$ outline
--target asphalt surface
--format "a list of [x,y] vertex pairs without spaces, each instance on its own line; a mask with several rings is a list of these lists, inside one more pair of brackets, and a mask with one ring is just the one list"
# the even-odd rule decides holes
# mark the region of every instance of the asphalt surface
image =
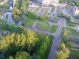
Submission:
[[61,42],[61,37],[62,29],[64,25],[62,25],[66,23],[65,22],[64,20],[59,20],[58,23],[58,27],[57,31],[54,36],[54,39],[52,43],[51,49],[49,54],[48,59],[56,59],[56,53],[59,46]]

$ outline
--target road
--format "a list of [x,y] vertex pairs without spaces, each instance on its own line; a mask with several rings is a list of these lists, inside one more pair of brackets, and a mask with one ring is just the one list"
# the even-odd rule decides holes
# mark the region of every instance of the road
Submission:
[[[15,22],[13,21],[12,12],[6,12],[6,13],[5,12],[3,18],[4,20],[7,20],[7,22],[8,24],[11,24]],[[7,17],[8,17],[8,18]],[[7,19],[6,18],[7,18]]]
[[57,31],[54,36],[54,39],[52,43],[51,49],[49,54],[48,59],[56,59],[56,53],[59,46],[61,42],[61,37],[62,29],[65,23],[65,20],[61,19],[63,20],[59,20],[58,23],[58,27]]

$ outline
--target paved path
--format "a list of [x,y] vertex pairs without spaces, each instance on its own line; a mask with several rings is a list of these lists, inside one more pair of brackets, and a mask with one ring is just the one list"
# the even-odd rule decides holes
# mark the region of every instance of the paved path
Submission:
[[55,33],[53,42],[51,43],[53,43],[51,47],[50,53],[49,54],[48,59],[55,59],[56,57],[56,52],[58,47],[59,47],[61,40],[61,34],[63,26],[64,23],[65,25],[65,21],[63,20],[59,20],[58,22],[58,26],[59,26],[56,33]]
[[38,26],[39,20],[36,20],[34,24],[33,23],[32,27],[35,28]]
[[4,13],[3,19],[6,20],[6,16],[7,18],[8,16],[7,23],[10,24],[14,23],[12,15],[12,12],[8,12]]
[[32,30],[36,32],[43,33],[49,35],[54,35],[54,33],[51,33],[47,31],[37,29],[37,28],[25,27],[26,30]]

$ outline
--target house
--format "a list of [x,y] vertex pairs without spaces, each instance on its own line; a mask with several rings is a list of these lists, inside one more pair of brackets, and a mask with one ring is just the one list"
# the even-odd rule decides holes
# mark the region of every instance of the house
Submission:
[[0,0],[0,5],[3,5],[9,1],[10,0]]
[[75,15],[79,15],[79,9],[78,9],[76,10],[75,11]]
[[77,6],[74,6],[73,9],[73,15],[75,16],[79,15],[79,10]]
[[53,3],[59,3],[59,0],[33,0],[31,1],[36,1],[43,5],[49,5]]

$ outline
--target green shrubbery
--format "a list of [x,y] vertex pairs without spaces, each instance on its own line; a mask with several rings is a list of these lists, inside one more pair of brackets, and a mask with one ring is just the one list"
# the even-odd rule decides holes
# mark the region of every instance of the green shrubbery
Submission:
[[10,24],[10,26],[7,22],[7,20],[3,20],[5,21],[2,21],[0,25],[0,29],[5,30],[9,30],[10,31],[14,30],[15,26],[15,24]]
[[24,30],[24,26],[20,25],[16,26],[15,24],[7,24],[7,21],[5,20],[3,21],[2,21],[0,25],[0,29],[5,30],[12,32],[22,33]]
[[43,21],[48,19],[48,16],[46,15],[42,16],[41,17],[40,15],[39,20],[42,20]]
[[48,57],[50,47],[51,41],[50,43],[51,40],[47,37],[46,37],[43,42],[43,44],[42,42],[38,49],[35,59],[47,59]]
[[7,27],[8,25],[6,20],[2,21],[0,25],[0,29],[7,29]]
[[21,15],[22,13],[20,9],[19,11],[19,9],[15,7],[12,12],[13,14],[14,21],[17,22],[21,19]]

